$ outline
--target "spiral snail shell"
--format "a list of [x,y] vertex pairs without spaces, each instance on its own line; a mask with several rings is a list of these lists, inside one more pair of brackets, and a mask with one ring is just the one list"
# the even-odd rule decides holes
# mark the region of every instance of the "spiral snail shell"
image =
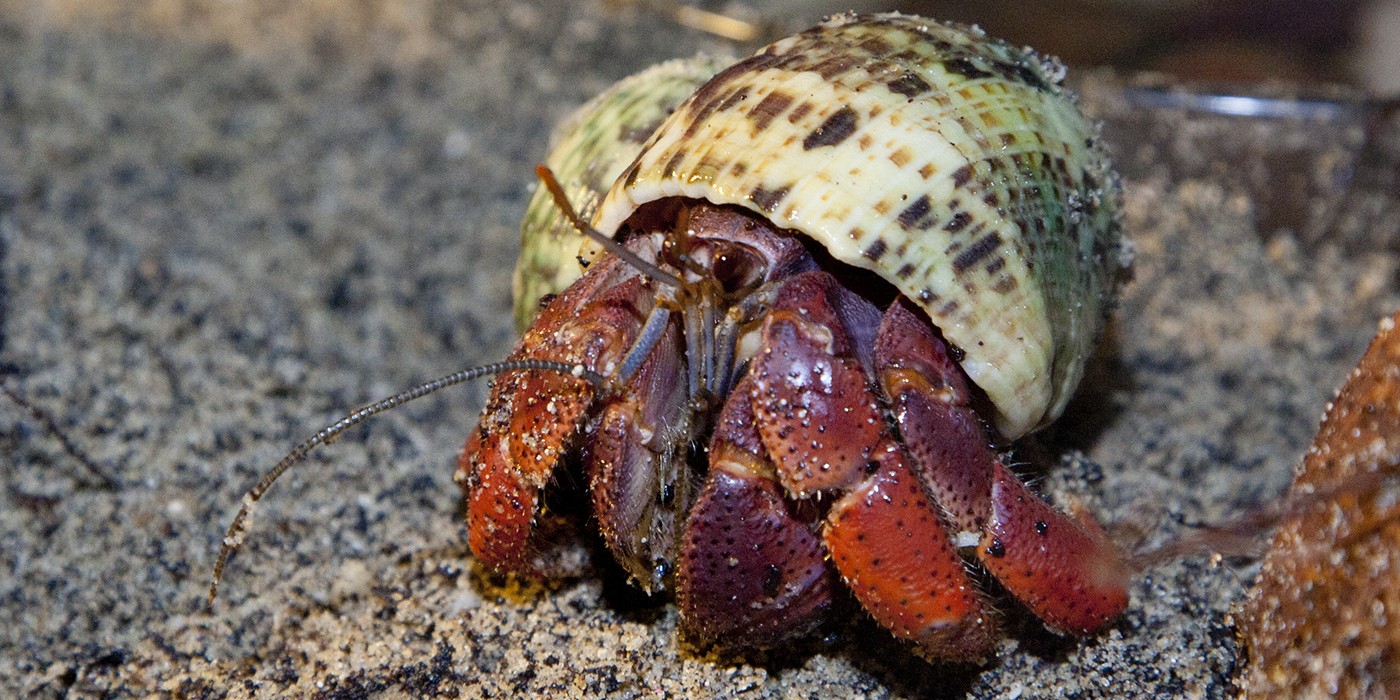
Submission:
[[[665,197],[682,196],[741,206],[811,238],[842,263],[874,271],[919,305],[962,354],[961,366],[995,405],[997,428],[1012,439],[1057,418],[1076,388],[1113,298],[1123,265],[1118,226],[1119,186],[1096,130],[1061,83],[1064,69],[1054,60],[987,36],[980,30],[894,14],[867,16],[844,14],[768,47],[720,72],[677,106],[683,93],[716,64],[710,58],[665,64],[619,84],[579,112],[551,161],[591,162],[593,173],[618,176],[595,207],[596,189],[575,188],[598,230],[613,235],[640,206]],[[572,262],[577,252],[560,225],[540,226],[538,212],[551,206],[538,194],[521,234],[527,250],[538,250],[548,238],[559,258]],[[540,295],[566,287],[578,270],[562,263],[552,286],[537,284],[516,303],[526,317]],[[637,131],[673,109],[645,143],[636,143]],[[617,136],[579,149],[578,132]],[[521,277],[540,274],[541,263],[523,257]],[[608,153],[610,169],[597,166],[599,153]]]
[[525,333],[507,362],[550,365],[502,372],[459,460],[472,550],[483,564],[504,573],[546,574],[551,560],[537,522],[556,470],[581,466],[601,538],[631,579],[651,593],[674,589],[685,630],[699,640],[742,646],[771,645],[810,629],[833,607],[838,577],[875,620],[931,658],[985,659],[996,640],[992,603],[966,574],[973,557],[1048,626],[1081,635],[1098,630],[1127,606],[1126,567],[1095,523],[1056,511],[1020,482],[990,445],[987,423],[1012,440],[1058,417],[1079,381],[1120,279],[1119,187],[1094,125],[1079,113],[1057,63],[970,29],[897,14],[845,14],[781,41],[721,70],[710,58],[668,63],[623,81],[588,104],[556,136],[545,184],[526,214],[515,311]]

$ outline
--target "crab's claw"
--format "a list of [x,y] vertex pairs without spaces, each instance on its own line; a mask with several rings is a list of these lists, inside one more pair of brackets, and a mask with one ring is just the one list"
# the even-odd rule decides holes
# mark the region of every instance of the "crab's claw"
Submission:
[[[467,490],[467,521],[470,548],[479,560],[497,571],[524,574],[542,574],[542,563],[532,540],[541,503],[541,494],[563,456],[573,449],[600,390],[581,376],[545,370],[512,370],[497,376],[477,430],[470,436],[460,456],[456,478]],[[542,358],[581,366],[600,375],[617,366],[635,341],[650,303],[644,280],[614,258],[608,258],[545,308],[508,359]]]

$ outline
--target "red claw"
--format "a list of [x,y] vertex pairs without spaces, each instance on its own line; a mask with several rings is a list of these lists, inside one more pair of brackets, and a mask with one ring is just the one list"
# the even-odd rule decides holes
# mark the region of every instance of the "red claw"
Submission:
[[475,483],[468,495],[468,540],[471,548],[483,562],[497,570],[529,574],[535,568],[528,558],[530,537],[538,504],[539,485],[526,483],[520,470],[513,467],[509,457],[499,449],[486,452],[480,450],[480,438],[474,435],[463,454],[475,455],[474,464],[467,466],[473,470]]
[[[477,557],[496,570],[531,575],[541,571],[530,539],[540,503],[539,494],[550,479],[562,456],[574,447],[575,438],[593,406],[596,390],[587,380],[568,374],[535,370],[515,370],[499,374],[479,426],[459,457],[457,479],[467,487],[469,543]],[[607,261],[551,303],[509,359],[535,357],[579,364],[595,372],[618,363],[641,326],[636,303],[645,297],[640,279],[615,261]]]

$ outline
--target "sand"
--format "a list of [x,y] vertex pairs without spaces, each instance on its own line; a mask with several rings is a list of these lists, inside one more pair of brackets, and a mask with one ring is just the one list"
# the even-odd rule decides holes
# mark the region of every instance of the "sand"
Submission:
[[[0,399],[5,482],[0,518],[0,696],[269,696],[818,697],[1228,697],[1242,662],[1229,616],[1257,569],[1252,557],[1195,555],[1155,566],[1137,577],[1130,610],[1104,633],[1082,641],[1052,636],[1012,606],[998,660],[981,667],[930,666],[855,612],[811,640],[747,658],[714,654],[678,639],[675,607],[637,595],[603,562],[568,580],[522,586],[478,571],[466,548],[452,463],[481,402],[484,385],[442,394],[356,430],[316,455],[269,494],[212,610],[204,600],[214,553],[244,491],[291,446],[351,408],[439,374],[502,357],[511,345],[509,284],[519,219],[551,124],[611,81],[659,60],[726,45],[644,13],[547,2],[303,3],[150,0],[91,4],[0,2],[0,362],[6,387],[27,398],[116,484],[105,484],[30,412]],[[1224,118],[1140,105],[1106,77],[1087,96],[1121,158],[1137,270],[1081,393],[1059,425],[1020,448],[1018,468],[1057,503],[1082,502],[1125,546],[1161,544],[1199,524],[1234,518],[1280,494],[1314,433],[1325,403],[1399,299],[1396,126],[1368,144],[1354,114],[1313,120]]]

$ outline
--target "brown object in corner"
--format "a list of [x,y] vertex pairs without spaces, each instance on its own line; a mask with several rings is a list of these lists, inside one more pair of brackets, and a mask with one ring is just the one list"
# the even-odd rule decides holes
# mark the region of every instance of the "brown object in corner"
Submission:
[[1355,698],[1400,697],[1400,488],[1392,478],[1400,462],[1400,316],[1382,320],[1379,333],[1328,408],[1318,434],[1288,495],[1310,501],[1276,531],[1260,574],[1239,615],[1239,633],[1250,657],[1241,682],[1244,697],[1332,697]]

